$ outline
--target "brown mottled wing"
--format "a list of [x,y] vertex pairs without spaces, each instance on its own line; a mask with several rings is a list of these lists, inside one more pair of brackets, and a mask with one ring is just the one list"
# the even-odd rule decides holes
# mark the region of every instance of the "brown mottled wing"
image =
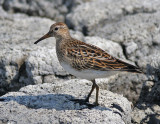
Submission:
[[87,44],[82,42],[78,42],[69,48],[67,48],[67,55],[70,59],[70,60],[72,67],[78,70],[91,69],[99,70],[104,71],[110,70],[115,71],[125,71],[141,73],[141,72],[138,67],[136,67],[130,64],[124,62],[120,60],[113,57],[101,49],[95,46]]

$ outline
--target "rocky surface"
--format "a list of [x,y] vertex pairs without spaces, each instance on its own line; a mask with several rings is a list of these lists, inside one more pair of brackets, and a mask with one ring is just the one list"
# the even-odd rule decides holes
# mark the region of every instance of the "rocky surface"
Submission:
[[64,17],[65,13],[67,13],[68,10],[66,6],[64,5],[63,4],[63,0],[58,0],[60,1],[54,0],[55,1],[43,0],[39,1],[37,0],[31,1],[33,0],[1,0],[1,4],[4,10],[8,11],[10,13],[24,13],[31,16],[37,16],[53,18],[55,20],[59,20],[64,21]]
[[[0,115],[0,119],[2,123],[21,123],[24,119],[29,123],[34,123],[36,116],[38,123],[42,122],[41,118],[45,117],[45,122],[49,123],[50,119],[54,118],[59,123],[65,122],[72,123],[76,122],[83,123],[96,123],[109,121],[113,123],[119,121],[123,123],[129,122],[132,117],[132,123],[160,123],[160,90],[160,58],[160,32],[160,8],[159,10],[160,2],[157,0],[142,0],[121,0],[117,1],[107,0],[92,1],[88,0],[58,0],[44,0],[40,1],[36,0],[0,0],[0,27],[1,25],[0,36],[0,95],[5,95],[1,97],[7,100],[0,102],[1,106],[0,111],[5,112],[4,116]],[[109,78],[97,79],[98,84],[101,90],[101,101],[100,108],[94,108],[90,109],[86,108],[82,105],[75,104],[67,98],[81,97],[85,96],[89,89],[86,83],[91,85],[88,81],[78,80],[73,80],[75,77],[67,73],[60,65],[57,59],[55,51],[55,39],[51,38],[43,41],[36,45],[33,44],[36,40],[46,33],[48,32],[50,25],[57,21],[65,21],[72,30],[70,30],[72,36],[85,42],[93,44],[100,47],[112,55],[125,61],[141,67],[147,74],[132,74],[122,73]],[[122,109],[123,107],[122,117],[115,114],[110,106],[110,105],[114,103],[118,104]],[[115,93],[122,94],[130,101],[134,104],[132,115],[127,99],[125,105],[121,104],[124,98],[106,90],[109,90]],[[24,116],[27,112],[27,118],[18,119]],[[98,113],[98,119],[95,120],[95,113]],[[18,113],[21,115],[16,117],[14,113]],[[58,103],[59,102],[64,103],[65,107]],[[10,91],[19,91],[17,92],[6,93]],[[115,103],[114,98],[117,99],[119,96],[119,98]],[[108,110],[103,110],[105,106]],[[70,91],[75,88],[77,90]],[[62,101],[58,100],[62,97]],[[55,102],[55,105],[50,104]],[[28,88],[24,86],[29,85]],[[70,119],[72,115],[74,118]],[[62,102],[66,100],[66,103]]]
[[[1,122],[2,121],[10,122],[14,120],[15,123],[22,123],[26,124],[31,123],[84,123],[106,123],[110,122],[112,124],[121,124],[130,123],[131,119],[131,103],[125,98],[120,95],[104,90],[101,90],[100,95],[100,105],[96,107],[90,108],[84,104],[80,104],[72,101],[72,99],[79,98],[83,98],[87,94],[91,87],[91,82],[85,80],[81,80],[75,79],[77,80],[62,81],[54,82],[53,84],[47,83],[36,85],[30,85],[22,88],[17,92],[11,92],[7,94],[0,98],[1,102],[0,103],[0,112],[3,113],[0,118]],[[93,95],[90,101],[93,102],[94,100]]]

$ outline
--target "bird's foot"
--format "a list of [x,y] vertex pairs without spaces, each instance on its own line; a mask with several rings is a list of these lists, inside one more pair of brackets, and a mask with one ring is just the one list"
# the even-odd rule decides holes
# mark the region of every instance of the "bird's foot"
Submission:
[[76,103],[79,103],[81,105],[86,105],[89,109],[93,108],[97,106],[96,104],[90,104],[88,100],[84,99],[72,99],[70,100]]
[[97,106],[100,104],[98,102],[94,102],[94,105]]

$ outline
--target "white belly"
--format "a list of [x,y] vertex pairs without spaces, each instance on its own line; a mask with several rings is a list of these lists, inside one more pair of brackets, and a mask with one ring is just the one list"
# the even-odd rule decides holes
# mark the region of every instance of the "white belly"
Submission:
[[62,62],[61,64],[64,69],[71,74],[77,77],[79,77],[83,79],[92,80],[98,78],[103,78],[108,77],[117,73],[117,71],[106,71],[92,70],[94,69],[87,70],[87,69],[79,71],[73,68],[68,64]]

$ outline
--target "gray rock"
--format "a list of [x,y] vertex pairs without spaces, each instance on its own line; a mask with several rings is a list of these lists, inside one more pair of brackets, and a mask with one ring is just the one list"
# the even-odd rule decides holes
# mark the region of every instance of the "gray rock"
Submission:
[[147,79],[147,77],[145,75],[141,74],[125,73],[125,72],[123,73],[119,73],[119,74],[114,76],[114,78],[109,78],[108,83],[105,82],[107,81],[103,81],[98,85],[104,89],[114,92],[114,93],[123,94],[123,96],[124,96],[135,105],[139,99],[140,98],[143,86],[143,84]]
[[70,12],[79,5],[88,1],[82,0],[66,0],[68,1],[60,0],[40,0],[42,1],[37,0],[31,1],[33,0],[1,0],[0,3],[4,10],[10,13],[23,13],[30,16],[38,16],[50,18],[55,20],[56,21],[65,21],[65,15]]
[[[142,1],[136,0],[135,1],[129,0],[112,1],[113,0],[100,0],[98,1],[95,0],[81,4],[74,9],[73,10],[72,12],[67,15],[67,20],[69,24],[71,24],[74,29],[83,31],[84,33],[85,34],[94,35],[96,34],[95,30],[101,28],[102,28],[107,24],[111,24],[120,20],[125,16],[132,15],[139,13],[152,13],[160,9],[158,7],[160,4],[160,2],[156,0],[151,1],[149,0]],[[111,28],[108,30],[112,30],[109,32],[114,33]],[[103,30],[103,33],[106,33],[106,30]]]
[[[1,113],[0,118],[19,123],[42,123],[97,123],[101,123],[122,124],[126,124],[131,122],[131,103],[125,98],[120,95],[111,93],[111,92],[104,90],[100,90],[100,97],[99,101],[100,105],[89,109],[88,106],[84,105],[71,101],[71,99],[79,98],[83,98],[87,94],[91,87],[86,85],[92,83],[86,80],[71,79],[73,80],[59,82],[55,82],[52,84],[48,83],[37,85],[31,85],[21,88],[19,92],[11,92],[5,95],[0,98],[2,100],[5,100],[0,102],[0,107],[1,105],[0,111]],[[92,95],[90,100],[91,104],[94,101],[95,95]]]
[[159,109],[160,111],[160,106],[154,104],[150,104],[150,106],[148,103],[147,107],[144,103],[141,107],[142,108],[135,108],[133,112],[132,113],[132,121],[135,123],[142,123],[155,124],[159,124],[160,122],[160,118],[159,113],[160,113]]
[[160,85],[160,58],[159,56],[160,54],[158,50],[157,52],[153,54],[148,57],[145,57],[146,62],[150,64],[147,65],[147,73],[148,79],[151,81],[146,81],[144,85],[144,88],[142,89],[141,102],[143,101],[144,103],[144,101],[148,103],[156,104],[156,103],[158,104],[160,100],[160,89],[159,91]]
[[44,26],[49,27],[53,22],[50,20],[46,19],[34,18],[30,18],[24,15],[17,14],[13,15],[7,14],[5,13],[1,15],[0,24],[2,28],[0,38],[2,39],[0,43],[0,73],[1,81],[0,86],[1,84],[0,92],[1,90],[0,94],[3,94],[9,90],[16,90],[20,87],[24,86],[25,85],[32,84],[34,83],[33,76],[32,72],[33,68],[28,60],[30,60],[29,58],[30,54],[34,54],[32,52],[35,48],[38,49],[38,47],[32,45],[36,39],[35,36],[42,35],[44,32],[39,31],[37,35],[37,30],[44,30]]
[[147,75],[150,80],[159,81],[160,77],[160,56],[159,58],[160,54],[159,50],[155,50],[154,53],[147,57],[144,57],[147,65]]
[[68,11],[67,7],[64,5],[63,4],[63,0],[51,0],[53,1],[47,0],[40,0],[42,1],[37,0],[31,1],[33,0],[2,0],[1,3],[1,4],[5,10],[11,13],[24,13],[31,16],[38,16],[51,18],[58,21],[64,21],[64,16]]
[[132,120],[136,123],[150,123],[148,124],[155,123],[160,123],[160,117],[159,119],[160,110],[159,112],[160,108],[159,104],[160,98],[160,83],[159,79],[160,71],[160,64],[159,66],[160,61],[159,57],[159,53],[157,50],[157,52],[152,54],[144,59],[147,64],[148,62],[147,69],[147,73],[148,81],[145,81],[141,90],[141,91],[138,102],[137,101],[137,106],[133,111]]

